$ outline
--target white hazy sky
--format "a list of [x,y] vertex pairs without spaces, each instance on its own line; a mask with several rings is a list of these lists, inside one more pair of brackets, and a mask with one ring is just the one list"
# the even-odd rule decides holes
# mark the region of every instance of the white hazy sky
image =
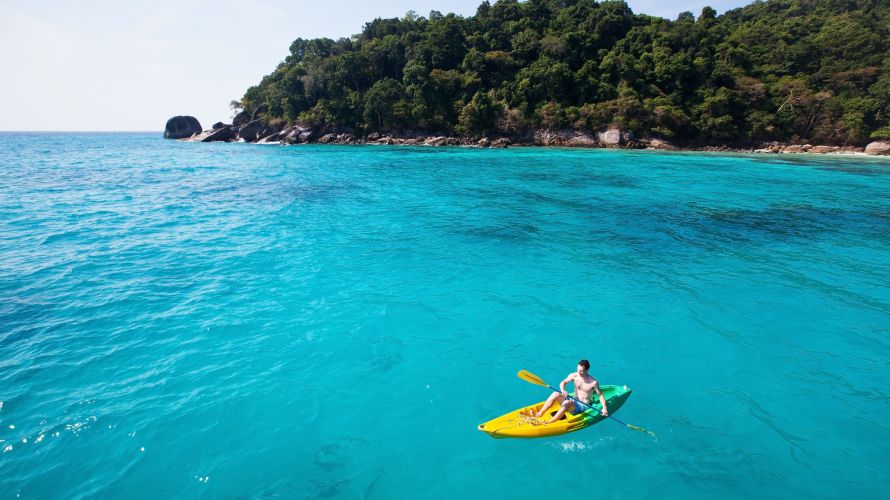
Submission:
[[[0,0],[0,69],[0,94],[5,102],[0,114],[0,130],[59,131],[143,131],[162,130],[168,118],[181,113],[197,117],[205,129],[217,121],[228,121],[232,114],[227,104],[268,73],[287,55],[290,43],[296,38],[349,36],[360,31],[364,23],[378,17],[402,17],[409,9],[425,16],[432,10],[472,16],[482,0],[403,0],[353,1],[259,0],[249,1],[213,0],[162,1],[132,0]],[[628,0],[634,12],[673,18],[686,9],[697,15],[706,4],[720,12],[746,4],[749,0],[686,1]]]

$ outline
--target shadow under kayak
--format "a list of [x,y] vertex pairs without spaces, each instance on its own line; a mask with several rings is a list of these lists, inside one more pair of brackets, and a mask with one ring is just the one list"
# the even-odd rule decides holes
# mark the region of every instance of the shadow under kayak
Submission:
[[[518,409],[479,425],[477,428],[495,438],[533,438],[554,436],[576,431],[590,426],[606,418],[600,413],[601,405],[596,401],[591,404],[592,408],[579,414],[571,415],[567,414],[564,418],[550,424],[544,424],[558,409],[557,405],[552,406],[540,420],[529,416],[534,412],[537,412],[546,401],[538,403]],[[601,389],[606,400],[610,415],[616,412],[625,402],[633,390],[625,386],[603,385]]]

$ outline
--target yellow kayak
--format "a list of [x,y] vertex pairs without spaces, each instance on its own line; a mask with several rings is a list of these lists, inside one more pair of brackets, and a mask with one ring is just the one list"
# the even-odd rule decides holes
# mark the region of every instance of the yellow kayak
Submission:
[[[597,402],[591,404],[592,408],[579,414],[573,415],[567,414],[561,419],[550,424],[544,423],[554,415],[559,406],[553,405],[539,420],[533,416],[546,401],[538,403],[518,409],[479,425],[478,429],[488,434],[494,438],[533,438],[553,436],[576,431],[594,424],[606,418],[600,413],[601,405]],[[624,403],[633,391],[626,386],[604,385],[601,389],[606,400],[610,415],[617,411]]]

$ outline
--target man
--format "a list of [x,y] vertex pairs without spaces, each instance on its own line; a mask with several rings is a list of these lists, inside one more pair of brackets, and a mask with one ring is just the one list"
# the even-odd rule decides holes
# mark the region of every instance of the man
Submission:
[[[578,363],[576,371],[568,375],[560,384],[560,393],[553,392],[534,417],[539,418],[556,402],[560,404],[560,408],[547,424],[552,423],[562,418],[565,413],[577,414],[591,408],[591,395],[594,391],[598,396],[602,406],[602,416],[608,416],[606,400],[596,379],[589,374],[590,363],[583,359]],[[580,401],[580,403],[568,398],[566,386],[570,382],[574,383],[575,393],[574,398]]]

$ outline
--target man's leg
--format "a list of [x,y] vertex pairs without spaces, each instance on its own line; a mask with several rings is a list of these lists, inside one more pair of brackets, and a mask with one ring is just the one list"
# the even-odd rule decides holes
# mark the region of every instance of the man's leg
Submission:
[[554,422],[558,420],[563,417],[563,416],[569,408],[574,408],[574,401],[570,400],[565,400],[561,405],[559,409],[555,415],[546,423],[549,424]]
[[539,418],[542,417],[546,410],[550,408],[554,402],[561,403],[564,399],[561,393],[553,392],[548,398],[542,406],[535,416]]

